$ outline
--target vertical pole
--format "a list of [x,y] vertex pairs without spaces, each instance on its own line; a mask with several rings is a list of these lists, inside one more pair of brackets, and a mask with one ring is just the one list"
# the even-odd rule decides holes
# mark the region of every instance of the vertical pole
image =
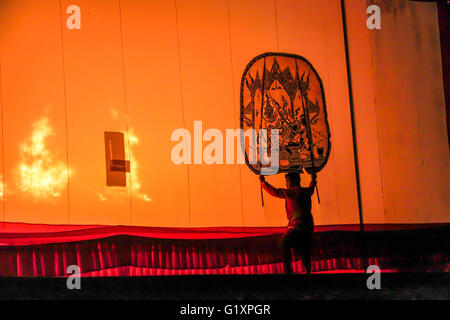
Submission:
[[[260,126],[258,135],[259,139],[258,150],[262,150],[261,149],[259,145],[261,142],[261,134],[262,124],[263,114],[264,104],[265,84],[265,79],[266,61],[266,57],[264,57],[263,71],[262,78],[262,93],[260,115]],[[262,206],[264,206],[264,200],[263,193],[262,182],[260,182],[260,186],[261,198]],[[260,165],[262,165],[261,160],[261,153],[260,156]],[[261,170],[260,173],[261,175]]]
[[[302,88],[299,77],[297,60],[295,60],[296,66],[296,71],[298,80],[298,84],[300,91],[301,95],[301,99],[303,110],[303,111],[305,118],[305,122],[307,130],[307,135],[308,141],[311,160],[312,171],[314,175],[315,173],[314,160],[314,155],[312,149],[312,137],[311,130],[309,122],[310,118],[309,117],[309,111],[305,105],[306,104],[305,99],[305,95]],[[317,195],[318,203],[320,203],[320,199],[317,184],[316,185],[316,191]]]
[[357,150],[357,145],[355,128],[354,109],[352,86],[349,55],[348,42],[345,6],[345,0],[341,0],[341,7],[343,30],[344,40],[346,61],[347,77],[348,81],[349,99],[350,110],[352,131],[353,149],[354,155],[354,162],[357,192],[358,205],[359,213],[360,231],[364,233],[364,226],[362,210],[362,206],[360,185],[359,164]]

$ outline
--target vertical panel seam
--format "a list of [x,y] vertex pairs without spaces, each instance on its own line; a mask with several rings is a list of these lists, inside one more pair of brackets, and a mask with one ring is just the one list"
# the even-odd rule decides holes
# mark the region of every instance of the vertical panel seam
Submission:
[[278,27],[278,19],[277,0],[274,0],[274,12],[275,24],[276,40],[276,44],[277,52],[279,52],[279,44]]
[[[326,20],[322,19],[323,22],[324,32],[323,31],[324,36],[326,51],[326,68],[327,72],[326,73],[328,84],[327,88],[329,99],[330,97],[329,102],[331,100],[331,85],[329,67],[328,45],[327,33]],[[341,221],[340,212],[341,212],[338,194],[336,180],[337,182],[336,176],[336,172],[335,168],[336,168],[334,157],[332,159],[333,163],[333,167],[334,187],[334,195],[335,195],[338,214],[338,221]],[[334,132],[334,127],[330,125],[330,131]],[[334,153],[333,149],[332,147],[332,152]],[[331,111],[331,109],[328,110]]]
[[64,55],[63,28],[62,5],[62,0],[59,0],[60,25],[61,47],[62,74],[63,78],[63,88],[64,98],[65,120],[65,128],[66,150],[66,159],[67,173],[66,171],[67,177],[67,198],[68,220],[68,224],[70,224],[70,189],[69,185],[70,181],[70,170],[69,166],[68,145],[68,130],[67,107],[67,96],[66,83],[65,62]]
[[[234,82],[233,60],[232,57],[232,44],[231,25],[229,0],[226,0],[227,8],[228,23],[229,39],[229,47],[231,75],[231,79],[233,99],[233,108],[234,122],[234,126],[236,126],[236,98]],[[243,205],[242,182],[242,175],[241,171],[242,169],[241,165],[238,165],[239,174],[240,194],[240,195],[242,222],[244,227],[245,227],[244,211]],[[238,158],[238,154],[236,154],[236,159]],[[237,147],[236,151],[239,152],[239,150]]]
[[381,143],[379,131],[378,112],[376,95],[377,91],[377,87],[376,76],[377,72],[375,63],[374,59],[375,59],[372,49],[373,37],[373,33],[369,32],[369,48],[370,58],[372,73],[374,75],[374,79],[373,83],[374,89],[373,93],[374,99],[375,116],[376,124],[376,129],[378,149],[378,158],[380,174],[380,179],[382,198],[382,205],[383,209],[384,223],[387,221],[386,216],[385,202],[384,195],[383,172],[381,152]]
[[0,60],[0,112],[2,129],[1,130],[2,155],[2,192],[3,190],[2,198],[3,222],[5,222],[6,214],[5,210],[6,204],[6,193],[5,174],[5,166],[4,155],[5,151],[4,146],[4,123],[3,108],[2,83],[1,79],[2,71],[2,65]]
[[[177,31],[177,41],[178,55],[179,77],[180,94],[181,102],[181,107],[183,127],[186,128],[185,119],[184,106],[184,102],[182,82],[182,75],[181,58],[180,39],[179,30],[178,15],[178,11],[177,0],[174,0],[175,6],[176,29]],[[190,197],[191,199],[190,192],[190,169],[189,164],[186,164],[187,169],[188,199],[188,225],[191,226],[191,208]]]
[[[122,68],[123,82],[124,101],[125,111],[126,124],[127,138],[128,155],[131,161],[131,149],[130,140],[128,112],[127,101],[126,81],[125,68],[124,50],[123,39],[123,32],[122,13],[121,0],[118,0],[119,10],[120,31],[121,47]],[[129,189],[130,214],[130,224],[133,225],[132,202],[132,170],[130,170]]]

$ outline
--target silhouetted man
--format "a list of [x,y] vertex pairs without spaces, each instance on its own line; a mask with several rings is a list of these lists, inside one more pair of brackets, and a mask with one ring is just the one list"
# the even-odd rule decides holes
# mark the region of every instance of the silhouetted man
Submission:
[[292,273],[291,261],[292,263],[291,247],[300,255],[307,273],[311,273],[311,262],[310,258],[313,245],[313,232],[314,226],[313,217],[311,211],[311,196],[313,195],[316,184],[316,177],[314,173],[309,187],[305,188],[300,186],[300,174],[291,172],[285,175],[286,183],[286,189],[282,188],[275,188],[265,181],[264,176],[260,175],[260,180],[264,189],[272,196],[285,199],[285,204],[287,216],[289,223],[287,229],[281,240],[280,244],[283,250],[284,264],[284,269],[285,273]]

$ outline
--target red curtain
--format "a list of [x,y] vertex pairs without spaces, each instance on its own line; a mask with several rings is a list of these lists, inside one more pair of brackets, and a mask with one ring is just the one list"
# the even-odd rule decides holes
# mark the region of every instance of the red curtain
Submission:
[[[69,265],[78,265],[85,276],[119,276],[152,275],[196,274],[275,273],[282,272],[282,254],[277,244],[284,228],[201,228],[193,229],[126,227],[95,227],[69,231],[28,233],[6,232],[0,234],[0,272],[2,276],[65,276]],[[403,270],[424,271],[449,269],[448,257],[450,245],[448,237],[450,225],[400,226],[395,227],[391,226],[373,226],[363,236],[357,230],[356,226],[324,227],[316,228],[312,261],[313,272],[321,272],[341,270],[362,271],[369,265],[376,264],[385,270]],[[304,267],[296,258],[293,271],[302,272]]]

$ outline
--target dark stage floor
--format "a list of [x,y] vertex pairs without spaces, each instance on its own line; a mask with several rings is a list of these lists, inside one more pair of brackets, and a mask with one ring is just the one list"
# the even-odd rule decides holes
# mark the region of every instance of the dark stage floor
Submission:
[[381,289],[368,290],[366,284],[367,279],[370,275],[365,273],[351,274],[335,274],[315,274],[308,276],[303,274],[285,275],[280,274],[268,275],[218,275],[131,277],[107,277],[97,278],[93,277],[81,278],[81,290],[67,290],[65,278],[0,278],[0,299],[126,299],[175,300],[207,300],[211,299],[230,300],[236,300],[323,299],[449,299],[450,273],[381,273]]

